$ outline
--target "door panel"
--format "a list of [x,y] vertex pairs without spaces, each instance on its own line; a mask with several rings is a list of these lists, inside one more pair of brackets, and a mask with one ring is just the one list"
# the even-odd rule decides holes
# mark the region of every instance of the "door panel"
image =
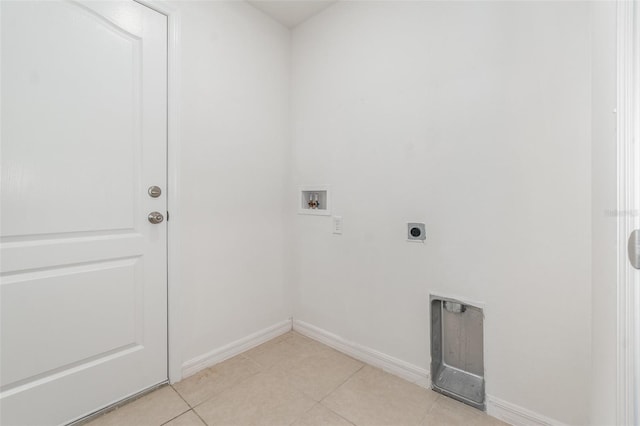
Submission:
[[147,188],[155,184],[166,190],[166,99],[167,68],[166,17],[132,1],[99,2],[29,1],[4,1],[0,3],[2,40],[1,115],[2,183],[0,226],[0,313],[1,319],[0,400],[1,424],[58,424],[69,422],[167,379],[166,302],[166,222],[151,225],[146,218],[150,211],[166,212],[166,191],[159,198],[148,197]]
[[[135,325],[141,320],[140,314],[143,310],[140,306],[136,306],[137,276],[141,273],[137,258],[82,265],[13,275],[4,278],[1,306],[3,314],[2,340],[3,354],[2,361],[3,381],[10,383],[22,382],[36,376],[104,354],[119,348],[129,347],[138,343],[140,332]],[[41,347],[47,347],[46,357],[41,356]],[[20,323],[20,327],[6,327],[5,324],[14,325]],[[79,299],[84,303],[76,303]]]
[[[3,81],[3,97],[10,103],[3,117],[3,164],[8,182],[3,187],[2,235],[6,237],[117,229],[133,229],[135,221],[135,191],[140,181],[141,134],[140,129],[141,39],[120,29],[90,10],[73,3],[28,2],[21,4],[10,2],[3,6],[3,31],[9,39],[3,46]],[[84,176],[110,176],[102,182],[94,182]],[[47,155],[33,155],[35,150]]]

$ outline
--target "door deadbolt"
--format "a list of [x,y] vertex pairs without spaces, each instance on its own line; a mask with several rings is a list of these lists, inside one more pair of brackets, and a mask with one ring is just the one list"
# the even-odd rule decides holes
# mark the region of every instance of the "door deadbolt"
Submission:
[[162,192],[160,187],[156,186],[152,186],[148,188],[148,193],[150,197],[155,198],[159,197],[160,196]]
[[640,229],[635,229],[631,234],[628,241],[628,254],[629,260],[632,266],[637,269],[640,269]]
[[164,219],[163,215],[159,212],[156,211],[154,212],[149,213],[148,218],[149,222],[153,224],[157,224],[161,223]]

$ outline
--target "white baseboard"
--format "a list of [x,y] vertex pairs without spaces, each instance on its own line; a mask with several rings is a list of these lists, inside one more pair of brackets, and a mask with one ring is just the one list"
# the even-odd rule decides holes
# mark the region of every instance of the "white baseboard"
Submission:
[[182,379],[186,378],[204,369],[219,363],[287,332],[292,329],[292,320],[288,319],[278,323],[221,347],[187,361],[182,366]]
[[567,426],[563,423],[517,405],[513,404],[490,395],[487,395],[487,414],[515,426]]
[[370,348],[346,340],[341,337],[300,320],[293,320],[293,329],[297,332],[327,345],[352,357],[379,368],[385,371],[398,376],[406,380],[426,388],[430,387],[429,373],[427,370],[390,356]]
[[[428,370],[422,368],[345,339],[341,337],[315,326],[299,320],[293,320],[293,330],[364,362],[382,369],[425,388],[430,388],[431,384]],[[566,426],[565,424],[511,403],[487,394],[487,414],[515,426]]]

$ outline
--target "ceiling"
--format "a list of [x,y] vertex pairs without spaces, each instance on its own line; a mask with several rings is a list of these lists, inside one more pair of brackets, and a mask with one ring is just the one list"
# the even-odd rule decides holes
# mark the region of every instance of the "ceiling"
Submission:
[[294,0],[282,1],[260,0],[247,0],[249,4],[257,8],[273,18],[287,27],[291,28],[296,26],[337,1],[338,0]]

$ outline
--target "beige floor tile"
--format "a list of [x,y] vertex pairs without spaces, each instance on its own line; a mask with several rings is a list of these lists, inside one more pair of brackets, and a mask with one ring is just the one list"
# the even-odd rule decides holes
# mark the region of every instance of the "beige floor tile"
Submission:
[[316,404],[313,408],[304,414],[292,426],[353,426],[351,423],[320,404]]
[[353,374],[361,368],[364,364],[325,346],[325,349],[291,358],[276,364],[274,368],[284,373],[287,377],[290,384],[318,402],[343,383]]
[[174,387],[183,398],[193,407],[211,398],[225,390],[255,374],[260,371],[260,366],[253,361],[241,355],[235,357],[206,369],[175,384]]
[[285,359],[294,354],[294,348],[290,345],[284,343],[284,340],[271,340],[244,353],[245,356],[259,364],[263,370],[269,369],[275,364],[283,359]]
[[480,422],[480,426],[510,426],[510,424],[502,421],[494,417],[485,414],[482,421]]
[[438,396],[435,392],[428,390],[372,367],[366,366],[356,373],[345,383],[323,400],[323,405],[350,421],[359,426],[367,426],[371,425],[380,426],[386,425],[401,426],[418,425],[435,402]]
[[295,332],[290,332],[286,339],[287,342],[295,347],[303,348],[307,351],[316,351],[331,350],[331,348],[319,342],[309,338],[299,333]]
[[288,340],[295,337],[295,336],[299,334],[293,331],[290,331],[285,333],[270,340],[270,341],[275,342],[279,342],[283,341]]
[[189,410],[189,406],[184,401],[170,386],[166,386],[151,393],[128,404],[93,420],[87,425],[95,426],[158,426],[172,419]]
[[194,409],[205,421],[209,426],[222,425],[228,426],[235,425],[244,426],[263,425],[276,426],[289,425],[312,407],[315,403],[312,399],[290,386],[285,379],[276,372],[264,372],[253,376],[216,397],[198,406]]
[[291,332],[265,343],[242,354],[256,362],[265,370],[270,368],[279,363],[287,361],[288,362],[318,352],[328,350],[328,347],[298,334],[299,333]]
[[189,411],[185,413],[167,423],[162,426],[206,426],[204,422],[192,411]]
[[[289,332],[247,352],[199,373],[171,387],[165,387],[92,421],[90,426],[160,426],[205,426],[204,420],[210,426],[249,426],[256,425],[281,426],[293,424],[297,426],[449,426],[506,426],[506,424],[482,412],[452,399],[422,388],[375,368],[363,364],[320,343],[294,332]],[[180,395],[196,408],[191,411]]]
[[422,426],[496,426],[505,424],[481,411],[448,397],[440,395],[433,407],[422,422]]

